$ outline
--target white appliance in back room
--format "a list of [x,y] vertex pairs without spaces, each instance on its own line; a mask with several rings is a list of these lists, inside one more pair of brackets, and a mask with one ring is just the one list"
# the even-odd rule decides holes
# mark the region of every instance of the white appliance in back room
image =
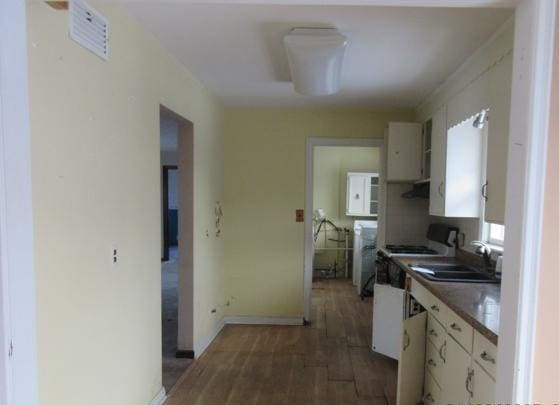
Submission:
[[377,221],[373,221],[355,220],[354,225],[353,254],[353,285],[356,286],[358,294],[361,294],[363,288],[368,279],[375,273],[375,263],[377,248]]

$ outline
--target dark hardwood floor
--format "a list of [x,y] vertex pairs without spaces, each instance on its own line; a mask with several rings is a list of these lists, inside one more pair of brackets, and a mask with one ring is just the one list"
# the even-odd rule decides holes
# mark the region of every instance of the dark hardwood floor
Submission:
[[339,280],[320,280],[313,283],[312,312],[312,324],[308,326],[266,326],[226,325],[201,358],[194,362],[170,392],[166,405],[207,404],[365,404],[381,405],[394,404],[398,363],[370,350],[372,311],[372,299],[361,301],[350,281]]

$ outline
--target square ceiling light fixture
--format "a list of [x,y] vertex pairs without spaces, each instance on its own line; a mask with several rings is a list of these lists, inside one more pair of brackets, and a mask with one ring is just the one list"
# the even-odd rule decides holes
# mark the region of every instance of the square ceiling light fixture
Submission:
[[334,94],[339,91],[343,58],[348,41],[336,28],[294,28],[284,38],[291,75],[295,91],[303,95],[318,96]]

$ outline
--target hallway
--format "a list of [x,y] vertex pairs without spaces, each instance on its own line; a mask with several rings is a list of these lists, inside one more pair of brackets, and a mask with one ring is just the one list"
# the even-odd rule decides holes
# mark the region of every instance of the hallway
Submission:
[[166,405],[206,404],[366,404],[382,405],[395,403],[397,362],[372,352],[368,346],[371,338],[372,298],[361,302],[349,280],[321,280],[313,283],[312,326],[266,326],[226,325],[201,358],[192,364],[170,393]]

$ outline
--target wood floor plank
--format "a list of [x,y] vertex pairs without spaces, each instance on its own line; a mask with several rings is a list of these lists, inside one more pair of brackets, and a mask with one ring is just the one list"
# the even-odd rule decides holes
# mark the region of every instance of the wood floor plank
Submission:
[[334,339],[341,338],[345,338],[346,334],[344,322],[342,315],[338,311],[326,309],[326,326],[327,336]]
[[350,280],[329,279],[313,282],[311,326],[230,325],[226,325],[203,355],[193,363],[171,391],[165,405],[247,405],[258,404],[307,405],[358,404],[387,405],[386,398],[394,405],[396,392],[397,362],[372,352],[368,347],[372,330],[372,298],[361,300]]
[[353,381],[354,375],[346,339],[342,338],[334,339],[327,338],[329,351],[328,364],[328,376],[329,380],[346,381]]

